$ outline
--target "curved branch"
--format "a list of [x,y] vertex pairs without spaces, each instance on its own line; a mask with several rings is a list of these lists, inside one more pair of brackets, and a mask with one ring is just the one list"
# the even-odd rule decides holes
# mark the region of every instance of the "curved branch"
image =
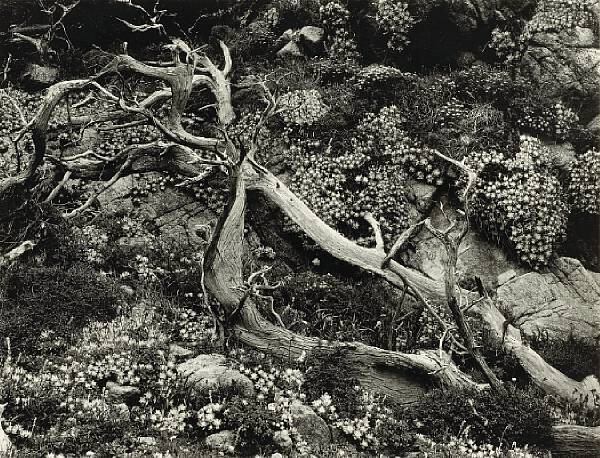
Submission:
[[[420,291],[425,296],[441,302],[445,299],[445,288],[440,284],[418,272],[403,266],[391,260],[387,269],[381,268],[385,255],[376,250],[362,247],[350,241],[328,226],[280,181],[272,173],[248,160],[244,169],[248,189],[260,191],[277,206],[323,249],[336,258],[382,277],[394,285],[402,288],[403,279],[411,286]],[[506,321],[504,317],[489,298],[483,298],[470,306],[470,312],[480,317],[508,353],[514,355],[531,377],[534,383],[548,393],[573,402],[585,402],[593,406],[596,394],[600,392],[600,384],[596,378],[591,376],[580,382],[571,379],[547,363],[532,349],[522,342],[520,330],[509,325],[503,342],[503,326]],[[469,294],[466,290],[461,294]]]

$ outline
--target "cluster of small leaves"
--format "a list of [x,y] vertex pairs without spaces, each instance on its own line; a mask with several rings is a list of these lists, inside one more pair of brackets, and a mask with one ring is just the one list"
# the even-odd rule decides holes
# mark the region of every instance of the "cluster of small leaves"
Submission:
[[534,33],[556,31],[577,27],[582,27],[586,28],[593,27],[595,21],[593,9],[597,2],[594,0],[543,0],[538,3],[536,14],[526,26],[526,33],[533,35]]
[[383,159],[395,164],[401,164],[404,171],[411,177],[418,180],[438,185],[442,185],[443,166],[432,149],[421,145],[410,138],[404,129],[406,118],[397,106],[392,105],[381,109],[378,113],[367,113],[357,128],[358,135],[353,139],[353,148],[358,152],[368,157]]
[[472,203],[472,215],[477,225],[487,233],[489,237],[498,242],[507,241],[522,262],[536,269],[546,265],[554,252],[566,236],[566,227],[569,211],[560,181],[546,168],[545,152],[539,140],[525,136],[521,140],[521,149],[514,158],[507,158],[504,154],[494,151],[472,154],[466,158],[467,165],[480,172],[473,194]]
[[311,125],[320,120],[326,115],[329,109],[322,99],[321,95],[318,90],[314,89],[292,91],[284,94],[279,99],[279,103],[282,110],[281,115],[283,119],[287,124],[301,125]]
[[590,150],[579,156],[572,164],[570,170],[569,197],[575,211],[593,214],[600,214],[600,152],[595,150]]
[[375,19],[379,27],[387,39],[387,47],[391,50],[397,52],[403,51],[410,42],[408,35],[416,21],[409,11],[407,3],[390,0],[378,0],[376,3],[376,14]]
[[327,33],[327,45],[329,54],[331,58],[345,62],[354,62],[359,58],[359,54],[357,50],[357,45],[349,25],[350,13],[348,9],[342,3],[335,1],[329,1],[322,5],[320,9],[321,21]]
[[369,93],[373,90],[389,90],[391,85],[395,84],[398,81],[414,78],[414,74],[401,71],[400,69],[380,64],[373,64],[368,66],[361,68],[353,78],[352,83],[356,89],[365,93]]
[[567,139],[579,120],[578,115],[571,109],[564,106],[560,101],[550,106],[539,106],[527,105],[521,109],[517,120],[517,124],[521,129],[535,134],[544,135],[557,140],[562,141]]
[[499,60],[509,63],[513,61],[519,57],[519,43],[515,39],[510,31],[503,31],[498,28],[494,28],[491,33],[491,38],[488,47],[493,50]]

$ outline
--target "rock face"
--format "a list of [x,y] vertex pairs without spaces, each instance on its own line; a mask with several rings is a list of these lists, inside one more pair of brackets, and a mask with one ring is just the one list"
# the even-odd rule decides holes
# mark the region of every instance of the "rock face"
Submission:
[[[203,203],[189,195],[183,193],[172,187],[167,187],[163,190],[147,195],[137,207],[133,205],[131,193],[134,186],[134,177],[125,177],[120,179],[112,186],[100,195],[98,199],[101,205],[107,212],[130,211],[135,209],[136,213],[146,220],[155,222],[161,234],[165,235],[173,239],[182,239],[194,244],[200,244],[204,242],[197,234],[196,227],[204,226],[214,219],[215,215],[209,210],[203,207]],[[151,178],[159,174],[147,174],[146,177]]]
[[255,392],[253,383],[250,379],[236,370],[228,367],[225,356],[218,354],[208,354],[206,355],[200,355],[177,366],[177,371],[189,386],[200,390],[221,387],[237,387],[245,396],[253,396]]
[[449,22],[456,30],[459,34],[469,34],[477,31],[482,27],[488,27],[496,24],[502,21],[509,16],[521,15],[537,3],[533,0],[523,0],[519,1],[509,0],[410,0],[409,5],[411,10],[417,17],[422,18],[431,14],[436,10],[444,14],[447,18]]
[[550,336],[564,338],[572,334],[578,338],[594,339],[600,336],[600,275],[587,271],[578,260],[570,258],[559,258],[549,268],[547,273],[532,272],[518,276],[498,288],[497,293],[497,301],[501,310],[508,310],[516,319],[516,323],[525,334],[530,336],[542,332],[546,333]]
[[600,50],[597,45],[598,41],[593,29],[576,27],[571,29],[564,30],[559,33],[538,33],[533,35],[528,48],[523,58],[521,70],[525,76],[532,79],[535,83],[548,85],[558,93],[568,93],[584,102],[590,118],[597,114],[599,110],[600,64]]
[[[462,243],[457,268],[462,274],[468,276],[476,276],[480,278],[487,289],[494,289],[499,285],[499,281],[504,273],[512,270],[517,275],[528,272],[509,259],[503,250],[484,239],[473,230],[470,230]],[[443,281],[445,271],[446,251],[442,243],[424,227],[413,239],[414,252],[409,254],[407,262],[433,279]],[[435,206],[429,215],[434,226],[442,229],[446,227],[448,223],[441,213],[439,206]],[[443,210],[453,219],[460,218],[453,209],[446,205]]]

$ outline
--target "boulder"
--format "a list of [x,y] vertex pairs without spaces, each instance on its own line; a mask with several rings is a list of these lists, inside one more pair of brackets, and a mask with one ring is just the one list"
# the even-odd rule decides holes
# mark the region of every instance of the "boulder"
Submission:
[[200,390],[213,389],[217,387],[235,387],[241,391],[245,396],[253,396],[255,393],[253,382],[247,377],[238,371],[229,367],[225,356],[218,354],[207,354],[198,356],[178,365],[177,370],[179,374],[186,382],[190,387]]
[[[208,225],[215,217],[212,211],[206,207],[203,201],[181,191],[177,188],[169,186],[150,193],[142,198],[139,205],[134,205],[131,194],[136,184],[136,178],[131,176],[121,178],[112,186],[97,197],[100,204],[107,213],[128,212],[134,212],[142,220],[153,221],[160,234],[173,240],[185,240],[195,246],[203,245],[206,241],[197,235],[196,227]],[[153,180],[161,175],[149,172],[140,180]],[[133,243],[130,237],[123,241],[128,244]],[[143,238],[140,243],[147,244]]]
[[193,355],[193,351],[189,349],[176,344],[170,344],[169,347],[169,353],[176,358],[180,358],[181,359],[192,356]]
[[317,54],[324,50],[324,37],[325,33],[323,28],[314,26],[303,26],[298,33],[298,39],[300,44],[304,51],[310,54]]
[[321,417],[317,415],[311,407],[301,404],[299,405],[293,405],[290,410],[293,425],[301,435],[309,444],[323,446],[331,443],[331,433],[327,424]]
[[531,336],[542,332],[552,337],[566,338],[570,335],[584,339],[595,339],[600,337],[600,276],[586,270],[578,260],[570,258],[559,258],[549,266],[547,272],[530,272],[516,277],[501,286],[497,290],[497,302],[500,309],[505,310],[514,318],[514,322],[525,335]]
[[234,452],[235,446],[236,436],[235,431],[225,430],[217,433],[212,434],[206,437],[205,444],[211,449],[219,452],[230,453]]
[[587,128],[591,131],[595,133],[596,135],[600,135],[600,114],[598,114],[587,124]]

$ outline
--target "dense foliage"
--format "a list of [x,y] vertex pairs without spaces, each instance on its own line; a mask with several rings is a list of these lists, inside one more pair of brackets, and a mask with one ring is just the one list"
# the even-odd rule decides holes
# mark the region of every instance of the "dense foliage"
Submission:
[[441,441],[452,436],[458,436],[465,427],[469,427],[469,436],[477,442],[495,444],[496,440],[506,444],[545,444],[549,439],[552,420],[549,408],[543,400],[530,393],[511,389],[505,394],[495,394],[489,391],[465,392],[435,390],[427,394],[422,402],[409,409],[409,414],[418,425],[420,430],[433,435],[434,440]]

